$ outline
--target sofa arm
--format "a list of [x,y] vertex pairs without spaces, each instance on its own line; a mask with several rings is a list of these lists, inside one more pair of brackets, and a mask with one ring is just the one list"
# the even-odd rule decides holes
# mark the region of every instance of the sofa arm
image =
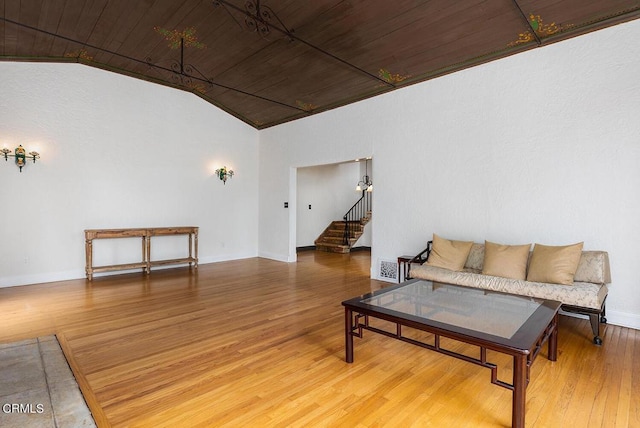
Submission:
[[574,282],[589,282],[597,284],[607,284],[611,283],[611,277],[608,253],[605,251],[583,251],[574,277]]
[[407,263],[408,267],[406,277],[406,279],[411,279],[411,267],[412,263],[416,263],[422,265],[427,261],[432,248],[433,241],[428,241],[427,246],[425,249],[415,256]]

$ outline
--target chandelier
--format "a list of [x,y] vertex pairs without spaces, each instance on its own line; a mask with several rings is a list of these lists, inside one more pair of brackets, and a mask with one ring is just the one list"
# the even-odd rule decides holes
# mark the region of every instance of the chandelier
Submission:
[[[265,5],[261,5],[260,0],[246,0],[244,6],[244,10],[225,0],[213,0],[213,6],[222,6],[233,20],[241,27],[249,31],[258,33],[264,39],[268,39],[272,29],[284,35],[290,41],[294,41],[293,30],[288,29],[280,19],[273,9]],[[237,20],[231,12],[231,9],[244,15],[244,26]]]
[[356,191],[361,191],[372,192],[373,188],[373,184],[369,176],[368,175],[368,159],[365,159],[365,174],[362,178],[358,183],[356,187]]

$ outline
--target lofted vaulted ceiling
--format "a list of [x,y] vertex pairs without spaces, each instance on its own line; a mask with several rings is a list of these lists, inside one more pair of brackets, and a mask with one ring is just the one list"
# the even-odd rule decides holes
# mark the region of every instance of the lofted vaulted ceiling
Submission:
[[259,129],[301,118],[482,63],[640,17],[640,0],[242,0],[0,0],[0,60],[16,61],[76,62],[189,91]]

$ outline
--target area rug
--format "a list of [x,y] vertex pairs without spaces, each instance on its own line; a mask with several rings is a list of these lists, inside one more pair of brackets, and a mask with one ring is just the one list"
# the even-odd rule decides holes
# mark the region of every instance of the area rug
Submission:
[[96,425],[58,342],[56,336],[45,336],[18,342],[0,344],[0,428],[26,428],[35,427],[40,428],[95,427]]

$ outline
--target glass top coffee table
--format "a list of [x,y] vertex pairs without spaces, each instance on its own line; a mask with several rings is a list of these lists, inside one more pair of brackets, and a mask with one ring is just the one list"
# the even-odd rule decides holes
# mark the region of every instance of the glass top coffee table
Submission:
[[[557,358],[557,327],[560,302],[532,298],[416,279],[342,302],[345,309],[345,336],[346,362],[353,363],[353,336],[362,338],[363,330],[369,330],[491,369],[491,382],[512,391],[512,427],[524,427],[526,390],[529,380],[530,367],[544,343],[548,341],[548,359],[555,362]],[[513,380],[511,384],[497,379],[497,366],[487,361],[486,354],[487,349],[513,356]],[[442,348],[440,344],[441,336],[480,347],[479,357],[475,358]],[[422,342],[403,335],[402,326],[433,333],[433,343]],[[396,324],[395,332],[390,332],[370,325],[369,317],[390,321]]]

